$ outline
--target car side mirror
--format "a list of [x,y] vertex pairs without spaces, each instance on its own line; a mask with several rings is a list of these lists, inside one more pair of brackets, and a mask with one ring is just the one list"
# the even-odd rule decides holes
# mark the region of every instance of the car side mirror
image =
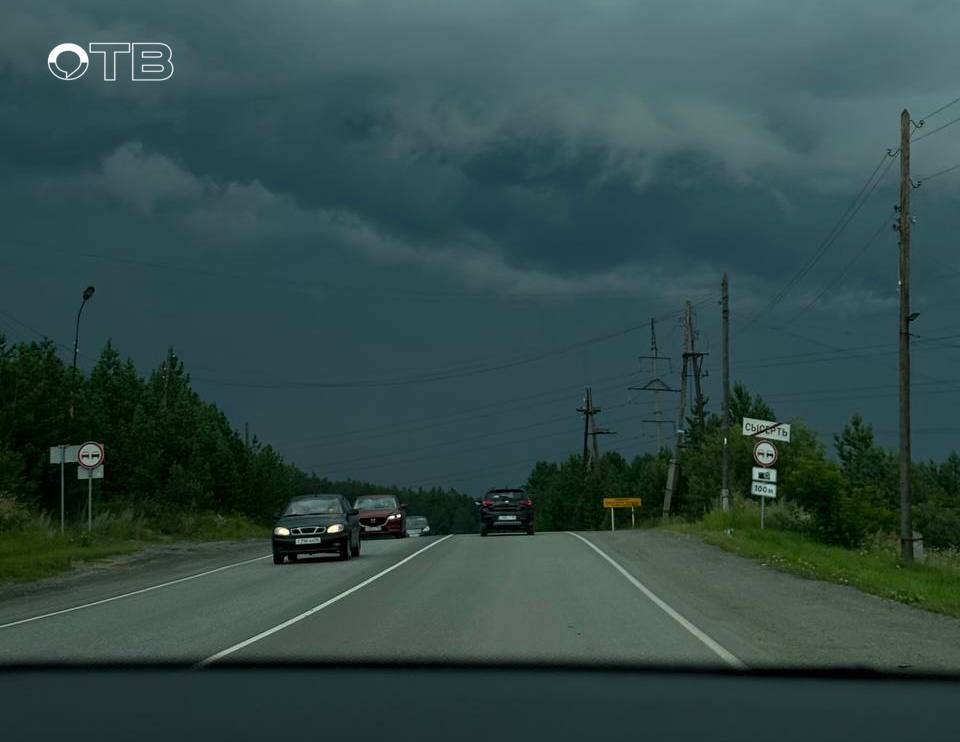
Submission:
[[401,504],[400,507],[402,509],[407,509],[407,504]]
[[352,509],[349,514],[353,516],[358,516],[360,511],[357,509]]

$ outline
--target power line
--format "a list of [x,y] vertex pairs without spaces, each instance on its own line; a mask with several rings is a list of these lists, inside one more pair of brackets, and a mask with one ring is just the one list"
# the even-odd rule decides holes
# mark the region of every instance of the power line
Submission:
[[882,155],[880,160],[866,180],[860,190],[819,245],[814,254],[786,283],[770,301],[743,324],[737,334],[745,330],[782,301],[794,286],[798,284],[811,270],[852,221],[876,189],[894,162],[896,153],[888,151]]
[[880,224],[876,230],[849,261],[844,266],[824,287],[813,299],[790,319],[785,324],[788,326],[804,315],[814,306],[842,280],[850,269],[862,256],[871,246],[876,239],[885,229],[888,225],[888,219],[885,218]]
[[[625,336],[647,327],[647,324],[639,324],[589,338],[566,345],[546,350],[520,358],[503,362],[486,364],[479,362],[450,369],[423,372],[413,375],[380,379],[350,380],[325,380],[291,381],[261,383],[211,377],[192,377],[193,381],[220,386],[267,390],[323,388],[374,388],[404,386],[450,380],[479,375],[513,368],[569,353],[576,350],[613,339]],[[672,313],[661,316],[666,317],[674,316]],[[711,297],[702,301],[708,301]]]
[[960,169],[960,163],[959,163],[921,178],[916,183],[916,187],[919,187],[930,180],[958,169]]
[[958,97],[945,104],[941,106],[932,112],[922,117],[920,121],[921,126],[928,119],[934,116],[951,107],[960,101],[960,97]]
[[953,125],[960,122],[960,117],[957,117],[938,127],[923,134],[923,135],[911,138],[911,143],[916,143]]
[[[502,407],[509,404],[511,411],[524,410],[555,403],[564,398],[569,398],[569,392],[581,388],[581,384],[577,383],[542,392],[518,397],[499,402],[494,402],[452,412],[411,419],[401,422],[325,434],[275,444],[284,447],[324,443],[332,439],[336,444],[353,442],[345,439],[351,436],[361,436],[367,440],[420,431],[484,418],[502,414]],[[602,380],[623,379],[633,375],[628,373],[602,377]],[[543,398],[548,398],[530,405],[516,406],[516,403]],[[602,389],[613,389],[620,388],[620,384],[609,384],[598,388]]]

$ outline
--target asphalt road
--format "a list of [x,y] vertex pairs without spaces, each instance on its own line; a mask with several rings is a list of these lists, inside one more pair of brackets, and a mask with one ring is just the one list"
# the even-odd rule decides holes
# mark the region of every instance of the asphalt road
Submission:
[[272,565],[266,544],[248,543],[154,553],[98,572],[0,592],[0,664],[22,661],[169,661],[210,664],[249,660],[320,660],[324,659],[624,662],[726,667],[830,666],[953,671],[960,669],[960,622],[860,593],[851,588],[800,579],[706,546],[691,538],[658,531],[481,537],[477,535],[364,542],[362,557],[344,563],[323,556],[285,565]]

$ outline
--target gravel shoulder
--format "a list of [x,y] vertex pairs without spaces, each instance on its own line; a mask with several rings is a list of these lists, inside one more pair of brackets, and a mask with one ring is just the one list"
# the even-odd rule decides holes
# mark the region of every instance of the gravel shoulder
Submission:
[[752,667],[861,667],[897,671],[957,671],[960,667],[960,620],[926,611],[861,592],[850,587],[790,575],[706,544],[693,536],[658,530],[599,532],[582,534],[618,561],[664,601]]

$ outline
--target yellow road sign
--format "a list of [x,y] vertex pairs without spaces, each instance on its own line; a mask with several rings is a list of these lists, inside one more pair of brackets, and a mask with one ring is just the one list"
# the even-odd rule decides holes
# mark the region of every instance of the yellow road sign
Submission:
[[637,497],[623,497],[619,498],[603,498],[603,508],[609,508],[640,507],[642,503],[641,498]]

